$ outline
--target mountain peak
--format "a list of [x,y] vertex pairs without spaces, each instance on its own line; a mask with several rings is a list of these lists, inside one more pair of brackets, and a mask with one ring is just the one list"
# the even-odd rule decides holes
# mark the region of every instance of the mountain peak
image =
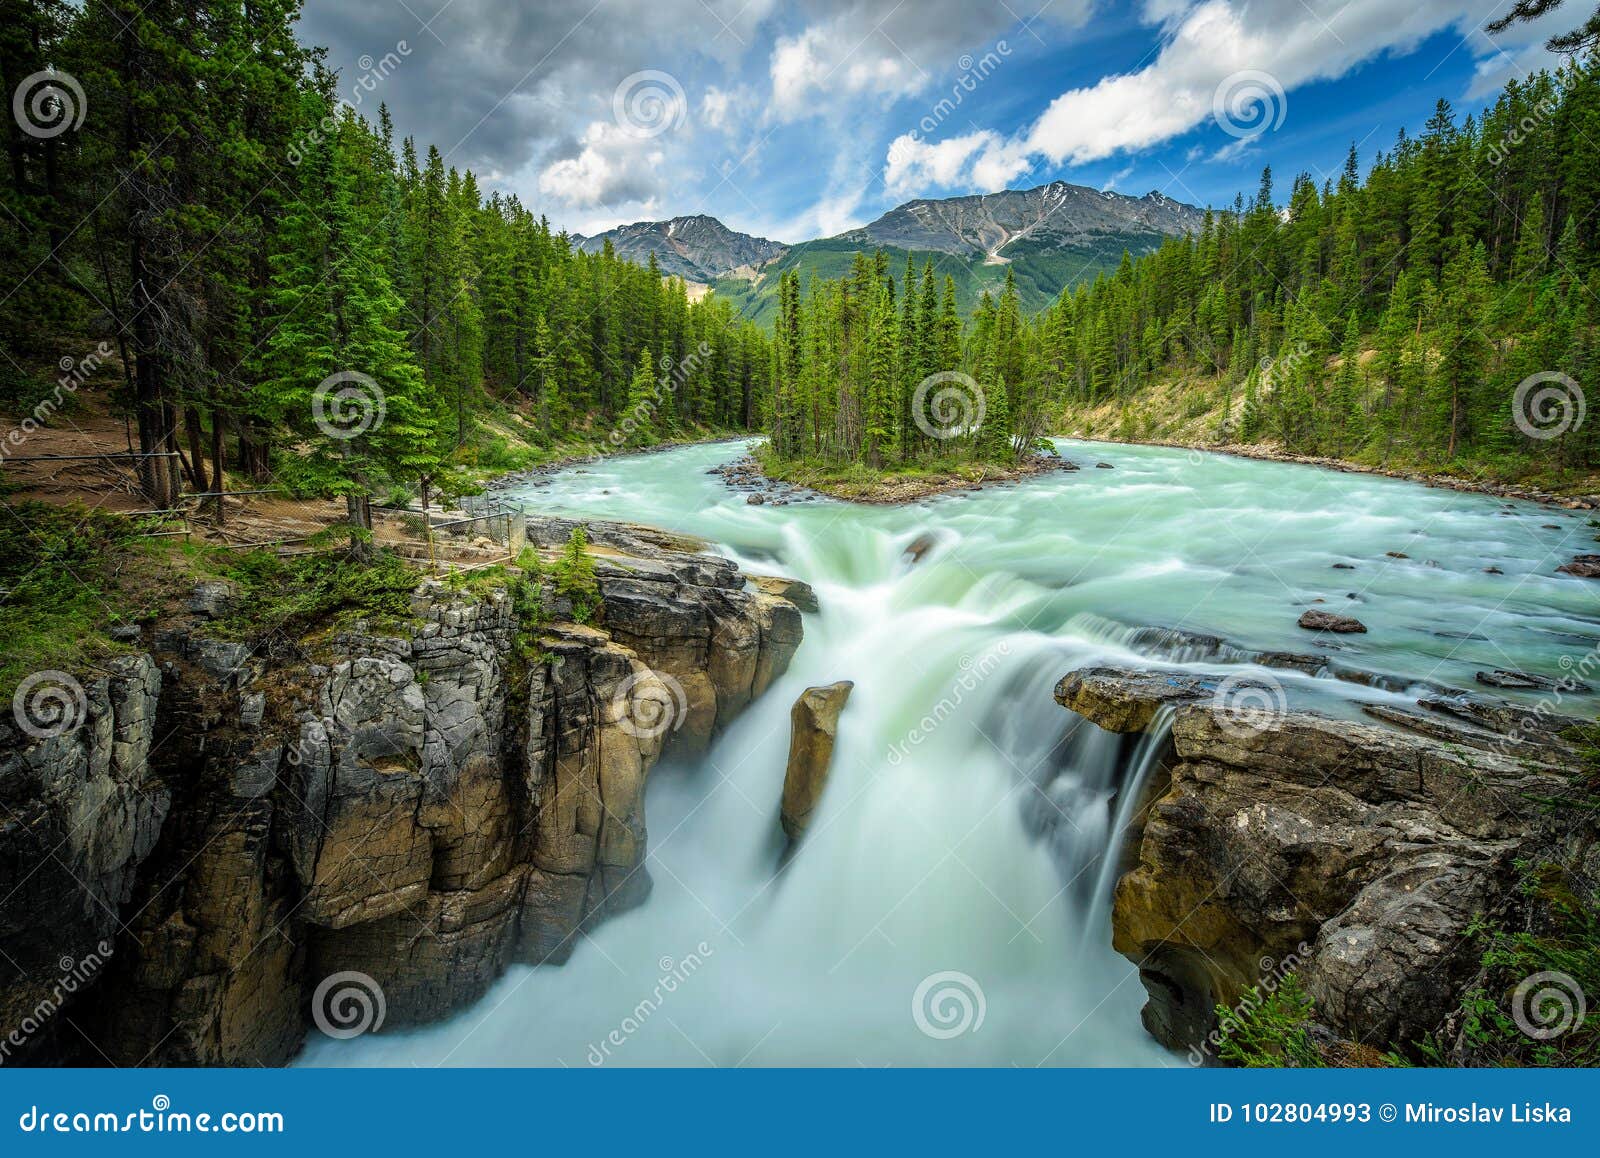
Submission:
[[745,266],[758,266],[783,254],[787,248],[780,243],[732,230],[715,217],[703,214],[677,216],[663,220],[632,222],[595,235],[574,237],[574,244],[585,252],[598,252],[609,239],[619,257],[644,265],[653,252],[663,273],[703,284]]
[[917,199],[896,207],[868,225],[840,236],[861,244],[984,257],[993,262],[1005,262],[1002,251],[1022,244],[1084,247],[1121,236],[1140,240],[1180,234],[1199,228],[1205,211],[1153,191],[1141,198],[1057,180],[1031,188],[932,200]]

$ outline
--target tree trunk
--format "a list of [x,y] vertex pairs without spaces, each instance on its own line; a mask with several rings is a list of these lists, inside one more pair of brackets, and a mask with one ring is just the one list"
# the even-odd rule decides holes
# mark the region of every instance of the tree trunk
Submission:
[[369,495],[346,494],[347,521],[352,527],[349,553],[352,558],[360,562],[370,562],[373,555],[370,534],[372,527]]
[[207,487],[202,442],[203,433],[201,418],[197,407],[191,404],[184,408],[183,417],[189,452],[188,457],[183,460],[183,465],[188,474],[192,491],[200,494],[211,488]]
[[212,464],[212,476],[208,490],[216,492],[215,502],[215,516],[218,529],[225,524],[225,487],[224,468],[226,443],[223,417],[216,399],[215,387],[213,385],[212,396],[212,435],[211,442]]

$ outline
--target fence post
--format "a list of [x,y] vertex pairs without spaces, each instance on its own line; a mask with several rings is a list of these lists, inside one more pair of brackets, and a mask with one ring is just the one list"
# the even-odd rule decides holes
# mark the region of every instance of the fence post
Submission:
[[514,560],[519,556],[526,543],[526,514],[520,510],[510,514],[508,520],[507,546],[510,556]]

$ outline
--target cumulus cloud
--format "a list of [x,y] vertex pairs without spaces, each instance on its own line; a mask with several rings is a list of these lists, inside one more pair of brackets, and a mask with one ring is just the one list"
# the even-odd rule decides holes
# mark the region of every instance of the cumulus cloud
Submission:
[[[769,68],[772,91],[772,115],[780,121],[835,113],[841,102],[870,98],[893,100],[923,93],[960,68],[963,55],[982,53],[1001,37],[1031,35],[1017,28],[1022,18],[1006,4],[974,3],[970,0],[905,0],[901,3],[855,0],[851,2],[809,5],[814,14],[799,31],[780,36],[771,51]],[[1084,22],[1093,0],[1054,0],[1031,19],[1040,28],[1071,28]]]
[[587,208],[647,200],[657,191],[653,173],[664,161],[664,153],[654,139],[641,137],[614,123],[597,121],[589,126],[582,137],[580,150],[575,156],[559,159],[546,166],[538,178],[538,190],[575,207]]
[[[1362,62],[1385,52],[1406,52],[1430,34],[1452,27],[1471,31],[1484,16],[1476,5],[1457,0],[1311,0],[1294,4],[1252,3],[1248,0],[1210,0],[1194,5],[1152,0],[1143,9],[1148,18],[1164,23],[1166,39],[1154,62],[1136,71],[1105,76],[1094,85],[1072,89],[1056,97],[1032,125],[1006,140],[986,129],[931,144],[894,142],[886,170],[897,189],[968,186],[987,191],[1023,172],[1039,158],[1054,164],[1081,164],[1147,148],[1183,134],[1214,118],[1219,93],[1233,94],[1221,119],[1264,117],[1272,125],[1292,112],[1292,101],[1282,95],[1303,84],[1340,77]],[[1255,83],[1240,86],[1241,74]]]

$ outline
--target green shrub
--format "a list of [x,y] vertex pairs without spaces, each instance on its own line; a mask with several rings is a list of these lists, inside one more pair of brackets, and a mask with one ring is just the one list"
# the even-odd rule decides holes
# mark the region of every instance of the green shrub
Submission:
[[[1523,890],[1531,904],[1525,928],[1514,932],[1479,924],[1470,931],[1484,940],[1484,983],[1467,992],[1462,1003],[1462,1043],[1475,1063],[1498,1066],[1600,1067],[1600,1017],[1578,1018],[1578,1001],[1600,994],[1600,911],[1562,866],[1545,864],[1524,877]],[[1441,1051],[1431,1042],[1418,1047],[1431,1060],[1442,1062]]]
[[1234,1010],[1220,1005],[1215,1008],[1221,1035],[1220,1056],[1226,1062],[1247,1068],[1280,1067],[1319,1067],[1324,1064],[1309,1031],[1314,1015],[1314,1004],[1293,972],[1285,975],[1275,990],[1263,997],[1259,987],[1251,987]]
[[394,621],[409,619],[411,598],[421,576],[394,553],[379,549],[365,562],[341,552],[282,558],[267,551],[255,551],[228,561],[221,572],[239,586],[230,616],[219,625],[224,633],[245,639],[276,631],[294,635],[360,618]]

